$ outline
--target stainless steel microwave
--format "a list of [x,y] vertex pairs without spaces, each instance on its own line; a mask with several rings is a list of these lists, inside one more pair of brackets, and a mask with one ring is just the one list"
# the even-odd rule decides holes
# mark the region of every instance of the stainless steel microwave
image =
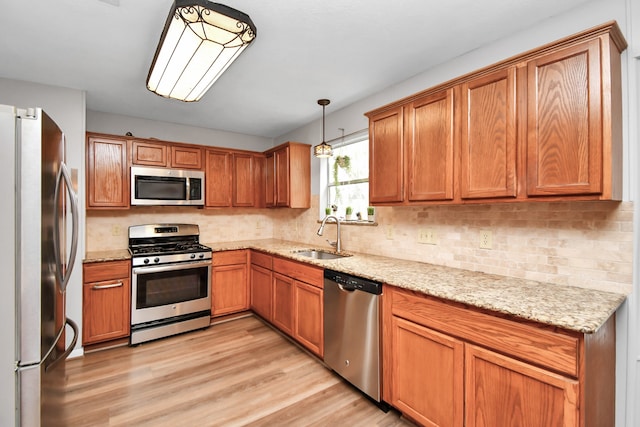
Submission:
[[131,205],[204,205],[205,184],[204,179],[204,172],[193,170],[185,170],[143,167],[131,167]]

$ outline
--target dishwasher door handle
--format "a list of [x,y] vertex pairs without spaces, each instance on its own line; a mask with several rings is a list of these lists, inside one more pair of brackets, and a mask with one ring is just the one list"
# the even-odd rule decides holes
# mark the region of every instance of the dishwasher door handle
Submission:
[[337,283],[338,288],[342,291],[347,292],[352,292],[356,290],[356,288],[347,288],[345,287],[341,284]]

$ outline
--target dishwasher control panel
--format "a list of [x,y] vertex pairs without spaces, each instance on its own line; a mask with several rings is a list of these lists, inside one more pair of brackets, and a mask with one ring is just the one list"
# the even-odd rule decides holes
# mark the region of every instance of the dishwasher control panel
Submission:
[[353,291],[357,290],[378,295],[382,293],[382,284],[378,282],[354,276],[344,273],[326,269],[324,271],[324,276],[325,280],[330,280],[341,286],[344,290]]

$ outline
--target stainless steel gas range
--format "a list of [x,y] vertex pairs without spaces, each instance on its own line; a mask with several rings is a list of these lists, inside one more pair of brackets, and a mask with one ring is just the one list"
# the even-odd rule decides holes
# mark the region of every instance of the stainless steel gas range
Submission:
[[212,249],[199,243],[199,226],[192,224],[150,224],[129,227],[129,250],[132,256],[131,345],[209,326],[211,313],[210,283],[212,260]]

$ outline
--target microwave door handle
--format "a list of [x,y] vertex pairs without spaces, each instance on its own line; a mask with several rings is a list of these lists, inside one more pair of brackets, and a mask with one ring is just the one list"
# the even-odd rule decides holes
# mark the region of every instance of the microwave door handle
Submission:
[[186,200],[190,200],[191,198],[190,183],[191,179],[190,177],[186,177]]
[[[62,292],[65,292],[76,259],[78,239],[79,217],[77,196],[73,190],[72,181],[67,167],[65,163],[61,162],[55,189],[54,198],[54,227],[53,231],[54,235],[54,254],[56,262],[56,274],[58,278]],[[63,179],[68,193],[71,206],[72,224],[71,246],[66,270],[63,275],[62,270],[63,262],[61,258],[60,243],[59,215],[58,202],[60,195],[60,189]]]

